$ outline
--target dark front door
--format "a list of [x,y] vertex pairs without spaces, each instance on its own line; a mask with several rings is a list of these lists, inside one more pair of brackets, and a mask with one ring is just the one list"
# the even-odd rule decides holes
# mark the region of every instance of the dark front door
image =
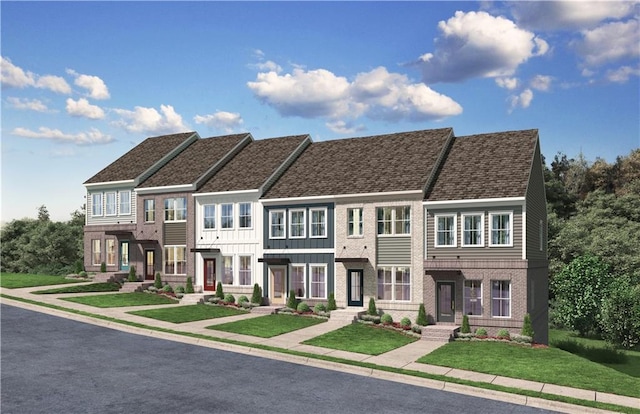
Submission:
[[204,290],[209,291],[216,291],[216,259],[204,259]]
[[357,269],[355,270],[347,270],[348,276],[347,281],[348,293],[348,306],[354,306],[363,307],[363,269]]
[[437,318],[438,322],[455,322],[455,282],[437,282]]
[[154,280],[155,278],[155,251],[153,250],[145,250],[145,280]]

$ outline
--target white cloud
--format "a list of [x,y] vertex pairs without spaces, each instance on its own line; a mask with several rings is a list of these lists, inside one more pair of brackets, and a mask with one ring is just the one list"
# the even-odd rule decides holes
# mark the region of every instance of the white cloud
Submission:
[[624,58],[635,58],[640,56],[640,28],[638,20],[632,19],[626,22],[612,22],[601,26],[592,30],[586,30],[582,32],[582,39],[571,42],[571,44],[582,58],[587,66],[597,66]]
[[90,104],[87,99],[81,98],[75,101],[69,97],[66,101],[66,109],[68,114],[72,116],[84,117],[90,119],[100,119],[104,118],[105,114],[102,108],[95,105]]
[[530,81],[530,86],[534,89],[541,91],[547,91],[550,89],[552,81],[553,80],[551,76],[541,75],[537,75]]
[[198,124],[204,124],[213,128],[223,130],[228,133],[232,131],[243,123],[243,120],[239,113],[234,113],[223,111],[218,111],[214,113],[206,115],[196,115],[193,120]]
[[330,130],[336,133],[343,134],[354,134],[354,133],[366,130],[365,126],[361,124],[359,125],[355,125],[352,123],[341,120],[336,120],[338,121],[327,122],[326,125]]
[[1,82],[3,86],[22,88],[29,87],[34,87],[44,89],[48,89],[54,92],[64,94],[71,94],[71,88],[62,77],[51,75],[40,76],[28,71],[26,72],[21,68],[13,64],[9,58],[0,57],[1,75]]
[[103,133],[97,129],[93,128],[86,132],[82,132],[75,134],[70,134],[64,133],[58,129],[53,129],[45,127],[40,127],[37,132],[29,129],[19,127],[14,129],[13,129],[11,133],[16,136],[32,139],[44,139],[61,142],[72,143],[78,145],[107,144],[115,140],[109,135]]
[[519,28],[512,21],[500,16],[495,17],[483,11],[466,13],[459,11],[447,21],[440,21],[438,25],[440,35],[435,40],[436,49],[434,53],[423,54],[414,64],[421,69],[425,83],[456,82],[475,77],[503,77],[512,75],[520,65],[533,57],[543,55],[548,51],[548,43],[533,33]]
[[162,134],[181,132],[189,129],[183,122],[182,117],[176,113],[173,107],[169,105],[161,105],[159,112],[154,108],[136,106],[133,111],[122,109],[116,109],[113,111],[123,118],[113,124],[133,133]]
[[78,73],[72,69],[67,69],[66,72],[70,75],[74,76],[75,80],[74,82],[76,85],[85,89],[89,92],[89,97],[99,100],[110,99],[110,94],[106,85],[102,79],[96,76],[81,74]]
[[509,112],[511,113],[516,107],[527,108],[529,107],[533,99],[534,94],[531,89],[526,89],[518,95],[513,95],[509,98],[510,106]]
[[607,71],[606,76],[607,80],[611,82],[618,83],[626,83],[631,76],[640,76],[640,68],[633,68],[629,66],[624,66],[617,69]]
[[64,78],[57,76],[50,75],[46,75],[38,78],[35,85],[37,88],[48,89],[54,92],[62,94],[71,94],[71,88]]
[[12,108],[24,110],[30,110],[38,112],[49,112],[48,107],[41,101],[37,99],[28,99],[24,98],[8,97],[7,101]]
[[513,90],[517,88],[519,84],[519,79],[517,78],[499,77],[495,79],[496,84],[500,87],[509,90]]

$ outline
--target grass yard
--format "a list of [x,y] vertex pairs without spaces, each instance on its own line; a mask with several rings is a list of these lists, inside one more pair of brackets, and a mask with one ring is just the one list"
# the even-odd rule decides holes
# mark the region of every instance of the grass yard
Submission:
[[175,307],[127,312],[131,314],[178,324],[188,322],[232,316],[247,314],[247,311],[240,310],[222,306],[215,306],[200,304],[195,305],[181,306]]
[[417,339],[392,330],[381,328],[359,323],[355,323],[308,340],[302,343],[309,345],[370,355],[379,355],[381,354],[416,341]]
[[133,292],[131,293],[119,293],[107,295],[81,296],[83,297],[64,298],[64,300],[101,308],[153,305],[172,304],[176,304],[178,301],[162,295],[151,294],[138,292]]
[[456,341],[448,344],[420,358],[418,362],[486,373],[490,374],[586,389],[635,397],[640,397],[640,379],[603,365],[588,360],[556,348],[533,348],[497,342],[468,342]]
[[3,288],[11,288],[9,289],[18,288],[54,285],[72,283],[77,283],[80,281],[67,279],[63,276],[42,275],[28,274],[4,273],[0,273],[0,286]]
[[120,285],[116,283],[110,282],[106,282],[104,283],[94,283],[86,285],[81,285],[69,286],[44,290],[33,292],[35,294],[49,294],[72,293],[95,292],[102,292],[117,291],[120,289]]
[[273,314],[260,317],[206,327],[209,329],[254,336],[265,338],[269,338],[325,322],[327,321],[323,319],[291,315]]

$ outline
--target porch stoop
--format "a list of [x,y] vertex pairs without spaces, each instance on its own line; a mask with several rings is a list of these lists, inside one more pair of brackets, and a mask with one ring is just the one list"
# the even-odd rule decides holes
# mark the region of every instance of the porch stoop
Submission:
[[194,293],[192,294],[184,294],[184,295],[180,300],[179,304],[182,305],[187,305],[198,304],[206,302],[209,297],[213,296],[212,294]]
[[148,287],[153,285],[154,283],[151,281],[147,281],[145,282],[127,282],[123,284],[119,291],[119,292],[124,293],[137,292],[141,292],[147,288]]
[[97,283],[116,282],[120,283],[128,277],[128,273],[116,272],[108,272],[104,273],[96,273],[93,278],[93,282]]
[[339,309],[331,311],[329,321],[332,322],[336,321],[337,322],[347,322],[351,323],[355,322],[358,318],[359,314],[365,312],[364,308],[350,308],[346,309]]
[[430,325],[422,328],[422,332],[421,339],[424,340],[438,342],[451,342],[455,338],[455,334],[461,327],[454,325]]
[[277,310],[283,308],[283,306],[259,306],[251,309],[251,313],[256,314],[265,314],[263,315],[275,314]]

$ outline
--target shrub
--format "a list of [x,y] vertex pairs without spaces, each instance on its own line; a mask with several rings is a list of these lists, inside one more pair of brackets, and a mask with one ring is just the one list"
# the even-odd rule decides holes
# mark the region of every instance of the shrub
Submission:
[[488,334],[486,329],[484,328],[480,328],[476,329],[475,335],[478,337],[486,337]]
[[393,323],[393,319],[391,315],[387,313],[384,313],[381,317],[381,321],[384,325],[388,325]]
[[154,293],[155,293],[159,290],[154,286],[149,286],[147,289],[147,291]]
[[137,280],[136,271],[135,266],[131,265],[129,270],[128,281],[131,282],[136,282]]
[[630,349],[640,343],[640,285],[633,287],[626,283],[622,283],[620,286],[614,289],[610,296],[604,299],[601,311],[601,319],[600,323],[604,339],[613,345],[625,347]]
[[242,295],[238,298],[237,303],[239,304],[246,303],[244,302],[249,302],[248,296]]
[[381,320],[381,317],[378,315],[373,316],[373,315],[364,314],[360,316],[360,319],[364,321],[371,322],[375,324],[379,324]]
[[508,331],[509,330],[502,328],[504,329],[500,329],[497,334],[497,338],[501,339],[505,339],[509,340],[510,339],[510,335]]
[[235,297],[231,294],[229,293],[224,295],[224,302],[232,304],[235,303]]
[[221,300],[221,299],[214,295],[208,299],[208,302],[214,304],[218,304]]
[[155,288],[158,289],[162,289],[162,283],[161,276],[159,272],[157,272],[155,276],[154,285]]
[[309,312],[310,310],[310,309],[309,305],[305,302],[300,302],[297,306],[297,311],[300,312]]
[[192,278],[190,275],[188,278],[187,276],[186,284],[185,293],[189,294],[193,294],[194,293],[194,289],[193,285]]
[[170,293],[173,293],[173,288],[169,285],[168,284],[166,285],[162,288],[162,291]]
[[217,283],[217,284],[215,296],[222,300],[223,298],[224,300],[225,295],[223,291],[222,283],[220,282]]
[[86,278],[88,276],[86,271],[80,271],[78,275],[81,277]]
[[329,294],[329,295],[327,307],[327,311],[337,310],[337,307],[334,294],[333,292]]
[[175,293],[179,293],[184,294],[185,292],[185,288],[182,286],[177,286],[175,289]]
[[534,331],[532,327],[531,318],[529,314],[527,312],[524,317],[522,330],[521,333],[523,336],[527,336],[533,338],[534,336]]
[[79,274],[84,271],[83,261],[80,259],[79,259],[75,261],[74,265],[75,273],[78,274]]
[[290,290],[287,302],[287,307],[291,309],[297,309],[297,303],[298,303],[295,295],[295,291],[294,290]]
[[314,307],[314,313],[318,314],[324,312],[326,312],[326,307],[325,305],[321,303],[317,303]]
[[460,333],[466,334],[471,332],[470,326],[469,323],[468,316],[465,314],[462,319],[462,324],[460,329]]
[[378,313],[375,303],[375,301],[373,297],[372,296],[369,300],[367,314],[373,316],[377,315]]
[[511,341],[519,343],[527,344],[531,344],[533,342],[533,338],[529,336],[514,334],[513,333],[510,337]]
[[255,282],[253,289],[252,297],[250,302],[255,303],[261,305],[262,303],[262,289],[257,282],[256,284]]
[[403,317],[400,322],[400,326],[408,328],[411,327],[411,320],[407,317]]
[[428,324],[428,320],[426,314],[424,303],[421,303],[419,307],[417,319],[416,320],[416,324],[422,326],[427,326]]
[[100,272],[102,273],[106,273],[106,263],[104,262],[102,262],[100,266]]

